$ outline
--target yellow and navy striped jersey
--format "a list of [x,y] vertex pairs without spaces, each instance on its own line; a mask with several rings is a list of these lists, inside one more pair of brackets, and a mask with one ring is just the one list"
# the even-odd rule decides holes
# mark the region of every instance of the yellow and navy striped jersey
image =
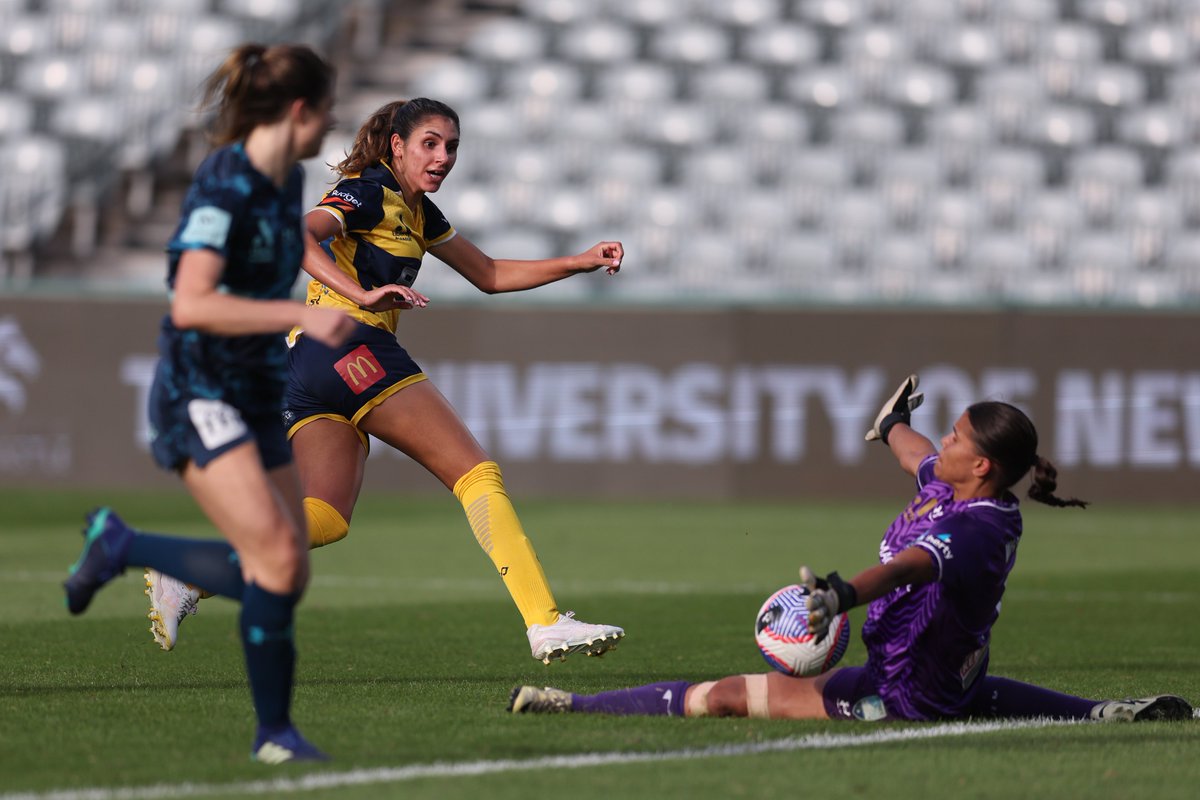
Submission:
[[[418,208],[410,208],[404,200],[398,180],[386,162],[381,161],[358,174],[346,176],[329,191],[316,207],[335,216],[341,223],[343,232],[328,243],[328,248],[340,269],[367,290],[386,284],[413,285],[419,271],[423,255],[432,246],[446,242],[456,235],[456,231],[428,196],[423,195]],[[395,333],[400,310],[380,312],[366,311],[317,280],[311,280],[308,286],[307,303],[341,308],[359,321]]]

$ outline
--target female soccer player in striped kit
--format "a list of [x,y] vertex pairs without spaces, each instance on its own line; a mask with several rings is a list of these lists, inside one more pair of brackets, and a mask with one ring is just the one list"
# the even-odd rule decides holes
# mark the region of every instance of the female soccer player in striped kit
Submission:
[[[492,259],[453,228],[428,196],[438,190],[456,163],[459,144],[459,118],[451,108],[435,99],[420,98],[386,104],[362,124],[348,157],[336,167],[342,178],[306,217],[306,269],[313,277],[307,290],[310,307],[341,309],[358,320],[355,332],[345,343],[332,348],[304,331],[294,331],[284,417],[306,494],[304,504],[314,548],[345,538],[361,486],[370,434],[407,455],[437,477],[461,502],[474,536],[494,564],[524,620],[533,657],[547,662],[580,652],[598,656],[616,646],[625,633],[620,627],[585,623],[559,611],[541,565],[508,497],[498,465],[489,458],[447,401],[395,338],[400,311],[425,306],[429,299],[412,288],[426,252],[431,252],[485,293],[524,291],[601,268],[614,275],[620,268],[624,250],[618,241],[601,242],[579,255],[537,260]],[[195,592],[148,571],[156,639],[165,650],[174,646],[179,621],[194,604]]]
[[514,688],[509,707],[512,712],[581,712],[816,719],[886,719],[923,720],[978,716],[1130,720],[1191,718],[1192,707],[1180,697],[1165,695],[1133,700],[1093,701],[987,674],[990,635],[1023,530],[1019,503],[1010,489],[1032,469],[1031,499],[1057,507],[1087,505],[1055,496],[1057,469],[1039,454],[1035,426],[1021,410],[1000,401],[971,404],[941,443],[941,451],[909,426],[910,413],[921,401],[915,374],[906,379],[882,409],[866,438],[885,441],[903,469],[916,477],[917,495],[886,531],[880,549],[880,562],[846,582],[835,573],[819,580],[804,566],[800,575],[811,591],[809,624],[815,633],[824,633],[834,615],[860,604],[869,604],[862,635],[868,654],[866,666],[837,668],[813,678],[791,677],[778,673],[733,676],[705,683],[670,682],[586,696],[528,686]]
[[171,304],[159,337],[160,360],[150,396],[153,456],[160,466],[177,472],[203,511],[228,541],[193,540],[135,532],[107,507],[90,515],[84,550],[65,584],[68,609],[82,614],[97,590],[131,564],[146,566],[241,602],[240,629],[258,729],[251,756],[265,763],[326,758],[291,725],[290,708],[295,662],[292,617],[310,575],[301,486],[279,418],[286,381],[287,355],[284,333],[300,324],[312,340],[334,347],[352,333],[356,323],[340,309],[305,305],[289,298],[305,252],[301,234],[303,170],[298,161],[315,156],[333,122],[334,69],[307,46],[246,44],[236,49],[208,80],[205,104],[216,104],[215,149],[198,168],[184,202],[181,220],[168,247]]

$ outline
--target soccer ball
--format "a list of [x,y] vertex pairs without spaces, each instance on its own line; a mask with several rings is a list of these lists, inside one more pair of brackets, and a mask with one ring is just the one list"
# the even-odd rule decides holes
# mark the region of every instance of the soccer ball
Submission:
[[825,636],[819,638],[808,631],[807,587],[800,585],[789,585],[775,592],[763,604],[756,619],[755,634],[758,647],[767,663],[780,672],[793,676],[815,676],[833,667],[844,655],[850,639],[850,622],[844,613],[837,614],[832,620]]

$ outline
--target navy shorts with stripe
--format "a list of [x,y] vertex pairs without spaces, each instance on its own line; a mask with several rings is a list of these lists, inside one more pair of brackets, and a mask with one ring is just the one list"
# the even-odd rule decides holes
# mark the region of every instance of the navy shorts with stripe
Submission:
[[350,338],[339,347],[331,348],[304,335],[298,336],[289,353],[289,377],[283,405],[284,426],[291,433],[306,420],[316,417],[342,417],[355,427],[364,414],[404,386],[425,379],[421,369],[389,331],[360,323]]

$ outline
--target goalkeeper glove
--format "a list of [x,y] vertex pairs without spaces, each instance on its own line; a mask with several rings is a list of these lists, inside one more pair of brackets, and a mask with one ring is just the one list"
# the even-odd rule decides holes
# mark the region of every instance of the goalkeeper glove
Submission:
[[912,412],[921,405],[924,399],[923,393],[915,392],[920,380],[916,374],[912,374],[903,381],[892,396],[886,401],[876,418],[872,428],[865,434],[865,440],[869,441],[880,439],[886,444],[889,431],[897,423],[910,424]]
[[806,603],[808,611],[808,626],[810,631],[820,637],[824,636],[832,620],[837,614],[848,610],[857,604],[857,593],[853,585],[841,579],[837,572],[832,572],[824,578],[817,578],[808,566],[801,566],[800,571],[801,581],[810,593]]

